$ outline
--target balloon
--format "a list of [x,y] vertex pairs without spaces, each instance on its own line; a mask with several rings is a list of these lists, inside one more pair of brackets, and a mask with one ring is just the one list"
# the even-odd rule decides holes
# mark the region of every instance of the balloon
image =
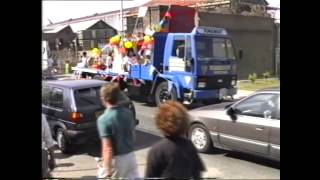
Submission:
[[147,49],[151,49],[152,47],[151,43],[150,45],[149,43],[147,46]]
[[120,48],[120,53],[125,54],[127,51],[125,48]]
[[127,49],[129,49],[133,47],[133,43],[130,41],[128,41],[124,43],[124,47]]
[[119,44],[121,39],[121,36],[119,35],[115,35],[117,36],[113,36],[110,40],[110,43],[116,45],[114,44]]
[[97,57],[100,56],[101,52],[102,53],[100,49],[96,48],[93,48],[91,52],[92,52],[93,56]]
[[151,37],[147,35],[145,36],[144,37],[144,42],[149,42],[151,39]]
[[137,48],[137,43],[136,42],[132,42],[133,46],[131,47],[136,48]]

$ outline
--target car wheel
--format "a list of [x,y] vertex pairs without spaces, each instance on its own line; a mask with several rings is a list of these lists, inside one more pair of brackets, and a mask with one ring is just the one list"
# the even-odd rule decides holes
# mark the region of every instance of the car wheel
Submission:
[[207,130],[203,125],[199,124],[195,124],[190,127],[189,132],[188,134],[189,138],[198,151],[201,152],[207,153],[211,151],[213,148],[212,142],[209,134]]
[[170,93],[168,90],[168,83],[166,82],[161,82],[158,86],[155,93],[155,99],[157,106],[159,106],[163,103],[168,100],[171,100],[176,101],[177,99],[177,94],[175,86],[174,88],[173,86]]
[[58,146],[62,153],[63,153],[67,154],[71,152],[71,147],[69,146],[71,146],[66,137],[63,129],[61,128],[60,127],[57,131],[56,136]]

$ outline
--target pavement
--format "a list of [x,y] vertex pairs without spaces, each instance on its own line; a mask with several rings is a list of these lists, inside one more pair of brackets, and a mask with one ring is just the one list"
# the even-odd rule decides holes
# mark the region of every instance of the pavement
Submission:
[[[223,150],[216,150],[215,152],[208,154],[199,153],[200,157],[205,165],[207,170],[202,176],[204,178],[231,179],[280,179],[280,165],[274,162],[241,154],[242,153],[231,152]],[[100,155],[100,144],[90,143],[77,147],[76,152],[71,155],[63,155],[58,149],[55,153],[57,162],[57,167],[52,174],[54,178],[91,179],[96,179],[98,170],[95,158]],[[137,130],[137,140],[135,144],[135,153],[137,160],[140,177],[144,177],[146,165],[146,156],[151,146],[162,138],[162,137],[139,130]]]

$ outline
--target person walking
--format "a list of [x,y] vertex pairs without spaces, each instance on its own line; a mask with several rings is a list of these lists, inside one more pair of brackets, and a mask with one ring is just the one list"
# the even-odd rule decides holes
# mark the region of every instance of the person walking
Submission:
[[[134,135],[135,121],[133,113],[127,108],[119,105],[117,105],[121,91],[117,83],[109,83],[101,87],[100,92],[101,99],[102,103],[106,108],[105,112],[98,118],[97,123],[98,131],[101,138],[103,167],[104,167],[106,177],[134,179],[139,177],[137,166],[136,158],[134,152]],[[114,158],[114,164],[112,161]]]
[[49,125],[48,124],[47,120],[44,114],[42,114],[42,176],[43,178],[47,178],[51,176],[51,172],[55,167],[56,165],[54,155],[54,150],[56,147],[56,142],[53,140]]
[[157,143],[152,146],[148,153],[147,160],[147,165],[145,173],[145,178],[155,178],[178,179],[201,179],[201,172],[205,171],[205,167],[198,154],[196,149],[190,140],[186,138],[186,135],[189,122],[189,117],[187,111],[183,105],[175,101],[167,101],[159,107],[159,109],[155,117],[156,126],[160,129],[164,136],[164,138]]

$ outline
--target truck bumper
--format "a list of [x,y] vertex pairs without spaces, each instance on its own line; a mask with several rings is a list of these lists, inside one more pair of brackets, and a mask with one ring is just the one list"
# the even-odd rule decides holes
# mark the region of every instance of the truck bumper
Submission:
[[232,96],[236,94],[237,93],[237,89],[235,88],[229,88],[231,89],[227,89],[209,90],[193,90],[191,95],[193,99],[209,99],[218,98],[220,99],[227,96]]

